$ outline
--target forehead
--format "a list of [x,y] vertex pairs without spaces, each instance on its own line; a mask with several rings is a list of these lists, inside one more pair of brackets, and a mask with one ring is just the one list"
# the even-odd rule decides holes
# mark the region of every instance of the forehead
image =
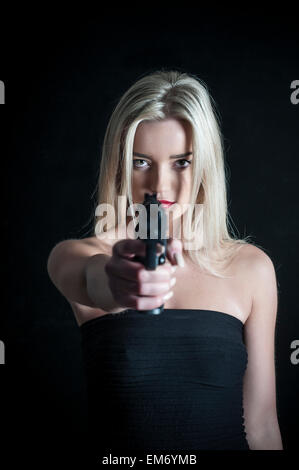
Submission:
[[167,150],[168,153],[177,153],[190,150],[191,140],[191,127],[189,123],[183,120],[172,118],[171,118],[160,121],[142,121],[138,126],[135,134],[134,145],[134,150],[137,151],[142,149],[144,153],[154,154],[156,151]]

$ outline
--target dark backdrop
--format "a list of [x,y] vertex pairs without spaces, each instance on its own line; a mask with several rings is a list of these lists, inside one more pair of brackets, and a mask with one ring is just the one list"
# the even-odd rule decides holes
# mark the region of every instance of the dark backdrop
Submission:
[[287,13],[272,10],[266,14],[244,10],[240,13],[217,12],[179,8],[124,13],[120,10],[98,13],[71,10],[62,14],[60,10],[43,7],[43,11],[19,11],[7,14],[1,32],[2,57],[0,79],[5,82],[6,104],[1,108],[2,144],[8,144],[2,158],[4,262],[2,271],[7,282],[3,291],[2,331],[0,337],[5,342],[6,364],[0,366],[0,374],[5,381],[4,409],[7,413],[5,447],[15,458],[21,445],[26,456],[34,456],[39,445],[50,445],[53,456],[60,445],[71,441],[72,453],[79,447],[87,426],[86,392],[82,366],[79,329],[69,305],[52,284],[47,273],[46,264],[50,250],[61,239],[90,237],[102,141],[110,114],[124,91],[143,74],[163,67],[177,69],[195,74],[206,82],[221,114],[227,164],[230,170],[229,210],[240,236],[251,235],[256,243],[265,248],[275,265],[279,287],[279,304],[276,334],[278,413],[284,449],[296,449],[298,410],[298,365],[290,363],[291,341],[299,339],[297,255],[298,221],[297,215],[298,165],[298,125],[299,105],[291,102],[291,82],[299,79],[298,28],[295,11]]

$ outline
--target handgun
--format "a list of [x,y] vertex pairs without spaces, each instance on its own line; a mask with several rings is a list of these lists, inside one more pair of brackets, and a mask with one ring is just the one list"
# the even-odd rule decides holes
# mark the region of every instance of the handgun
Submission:
[[[141,230],[142,234],[142,237],[137,236],[137,239],[141,239],[146,245],[146,257],[134,256],[133,261],[141,262],[147,270],[155,270],[158,265],[163,265],[166,261],[167,240],[166,236],[167,224],[167,218],[162,205],[157,199],[157,194],[155,193],[152,195],[145,193],[145,198],[142,204],[145,206],[146,212],[146,219],[142,221],[146,223],[146,227],[140,225],[140,218],[135,228],[135,232],[140,231],[139,228],[146,228],[146,234],[145,230]],[[141,310],[142,313],[156,315],[162,313],[164,308],[164,303],[161,306],[151,310]],[[163,253],[157,255],[157,246],[159,244],[164,248]]]

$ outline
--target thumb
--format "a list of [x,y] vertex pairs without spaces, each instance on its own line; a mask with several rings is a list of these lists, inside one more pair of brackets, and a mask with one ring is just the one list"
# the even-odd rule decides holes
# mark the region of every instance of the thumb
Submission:
[[127,259],[131,259],[135,257],[136,255],[145,256],[146,254],[146,248],[144,242],[140,239],[124,239],[114,244],[113,249],[113,255],[117,254],[116,255]]
[[167,256],[169,259],[172,265],[177,265],[181,267],[184,267],[183,248],[183,246],[181,240],[172,238],[170,237],[167,244]]

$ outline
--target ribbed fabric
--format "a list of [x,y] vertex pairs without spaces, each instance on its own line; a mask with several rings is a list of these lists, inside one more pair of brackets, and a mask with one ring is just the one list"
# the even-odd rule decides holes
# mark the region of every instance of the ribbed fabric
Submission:
[[102,450],[161,451],[204,450],[216,449],[249,450],[244,427],[242,395],[242,383],[247,364],[247,352],[243,340],[243,323],[232,315],[210,310],[188,310],[166,309],[159,315],[145,315],[135,310],[125,310],[121,313],[105,315],[88,321],[81,325],[81,344],[87,384],[90,431],[96,446]]

